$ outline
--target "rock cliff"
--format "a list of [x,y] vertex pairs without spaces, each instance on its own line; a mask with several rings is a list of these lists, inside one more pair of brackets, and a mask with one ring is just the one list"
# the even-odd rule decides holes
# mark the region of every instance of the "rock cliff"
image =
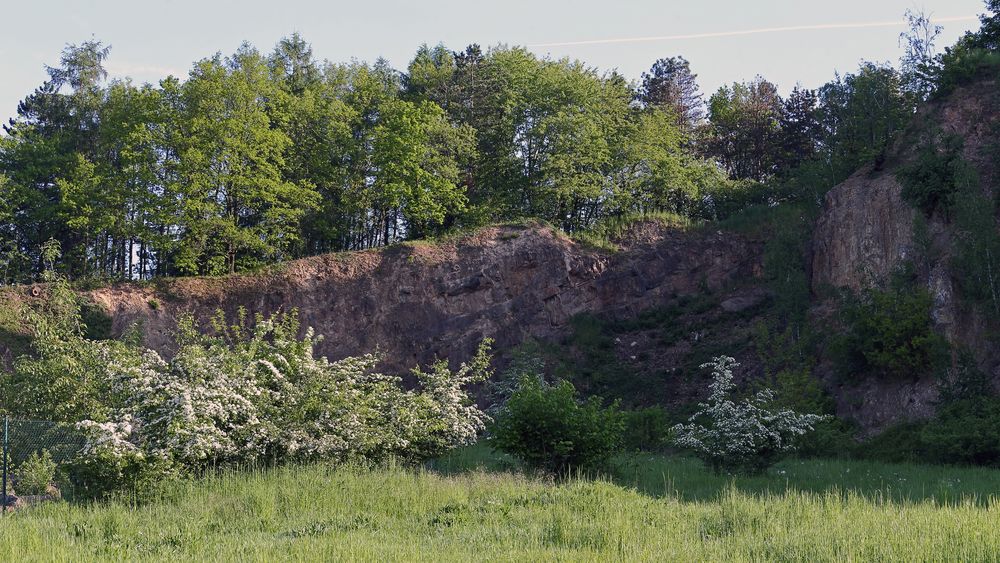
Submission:
[[570,318],[583,312],[627,318],[649,308],[666,305],[680,296],[735,286],[760,274],[761,244],[728,233],[695,231],[685,232],[651,223],[639,223],[620,242],[622,251],[611,253],[587,248],[542,225],[492,227],[450,241],[398,245],[387,249],[326,255],[290,262],[268,273],[220,278],[177,279],[152,286],[122,284],[93,291],[90,296],[110,312],[116,334],[139,321],[148,346],[168,354],[176,315],[187,310],[204,319],[221,309],[231,316],[242,306],[251,313],[298,309],[303,326],[310,326],[325,337],[317,352],[334,358],[380,350],[389,369],[401,370],[443,356],[458,362],[468,356],[483,337],[495,338],[499,350],[508,349],[529,336],[546,340],[563,332]]
[[[812,279],[814,294],[822,294],[827,287],[848,288],[855,291],[885,282],[894,271],[909,260],[918,258],[926,262],[918,275],[933,297],[932,317],[937,329],[951,342],[973,352],[980,368],[1000,384],[1000,364],[995,344],[990,339],[982,311],[963,302],[952,262],[956,240],[963,235],[947,214],[936,213],[926,219],[930,250],[920,249],[914,239],[914,222],[918,212],[902,198],[902,187],[895,173],[915,156],[916,147],[929,136],[940,138],[956,136],[962,140],[962,156],[975,170],[979,187],[991,202],[1000,192],[997,181],[998,163],[988,149],[995,139],[1000,121],[1000,98],[996,81],[983,81],[960,89],[945,98],[924,106],[907,132],[902,135],[880,166],[869,166],[859,171],[827,194],[812,240]],[[898,420],[925,417],[932,414],[937,396],[936,379],[928,376],[912,381],[894,381],[869,378],[855,385],[842,385],[833,392],[838,401],[838,411],[859,421],[867,429],[878,429]]]

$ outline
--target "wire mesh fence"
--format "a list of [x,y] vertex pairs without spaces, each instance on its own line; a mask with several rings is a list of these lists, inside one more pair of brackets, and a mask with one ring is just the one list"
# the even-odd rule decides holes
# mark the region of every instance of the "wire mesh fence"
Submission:
[[0,510],[6,513],[9,509],[61,496],[60,484],[57,480],[57,467],[71,459],[85,446],[85,437],[72,424],[4,417],[0,419],[2,437],[2,452],[0,456],[0,476],[2,483],[0,490]]

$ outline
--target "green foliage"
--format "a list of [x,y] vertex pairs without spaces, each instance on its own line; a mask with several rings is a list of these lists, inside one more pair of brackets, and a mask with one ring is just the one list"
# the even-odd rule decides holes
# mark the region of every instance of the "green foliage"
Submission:
[[126,499],[132,502],[148,502],[158,498],[170,487],[178,485],[180,476],[177,467],[167,459],[160,457],[148,457],[137,455],[120,455],[108,450],[104,450],[72,458],[61,464],[57,476],[62,482],[61,492],[71,501],[107,500],[117,498]]
[[928,142],[919,148],[914,161],[902,166],[897,170],[896,175],[903,187],[901,194],[903,199],[929,216],[936,212],[947,214],[954,204],[960,188],[959,184],[969,173],[961,154],[962,140],[952,135],[944,139],[942,148],[933,142]]
[[16,491],[21,495],[41,495],[46,493],[49,487],[53,482],[57,466],[48,451],[44,449],[40,452],[34,452],[24,461],[18,467],[15,473]]
[[702,97],[696,81],[697,76],[692,73],[688,60],[681,56],[657,59],[648,73],[644,72],[638,94],[638,100],[647,107],[661,108],[673,114],[678,123],[688,129],[694,129],[699,125],[704,116]]
[[782,111],[782,102],[775,85],[758,76],[755,80],[749,83],[735,83],[731,86],[722,86],[708,101],[708,114],[711,132],[707,140],[709,151],[735,179],[763,181],[772,176],[776,169],[779,153],[779,121]]
[[938,384],[939,396],[934,416],[926,420],[905,422],[895,426],[856,448],[856,453],[861,456],[890,461],[928,461],[947,464],[1000,466],[1000,398],[996,394],[989,377],[979,370],[971,353],[964,351],[958,355],[956,364]]
[[104,308],[97,304],[90,301],[83,301],[80,306],[80,315],[85,337],[91,340],[106,340],[111,338],[113,319]]
[[947,360],[948,342],[934,330],[931,318],[932,298],[928,291],[922,288],[894,287],[886,290],[872,288],[864,291],[859,298],[848,298],[842,307],[842,316],[847,332],[834,339],[834,347],[842,373],[849,377],[871,374],[890,377],[915,377],[936,372]]
[[266,61],[256,50],[244,45],[231,57],[224,60],[219,56],[197,62],[179,92],[179,127],[175,138],[179,175],[174,190],[182,196],[181,229],[187,234],[176,248],[174,261],[179,272],[187,274],[220,274],[253,267],[261,261],[277,261],[287,256],[298,236],[297,225],[306,211],[318,204],[318,196],[311,184],[291,182],[284,175],[284,156],[292,141],[279,125],[282,119],[268,103],[281,95],[270,78]]
[[828,134],[824,142],[828,152],[824,157],[832,168],[832,180],[837,183],[864,165],[882,160],[890,143],[908,124],[914,112],[914,100],[905,94],[900,75],[891,65],[864,62],[856,73],[841,76],[820,88],[820,120]]
[[764,280],[770,292],[773,303],[772,315],[782,322],[803,323],[811,300],[811,293],[807,247],[818,208],[808,200],[771,205],[757,205],[749,206],[722,220],[714,227],[733,231],[764,240],[763,265]]
[[[956,252],[951,261],[962,296],[974,305],[985,306],[992,316],[1000,314],[1000,233],[997,228],[998,201],[995,195],[985,193],[971,171],[965,173],[969,179],[960,185],[960,192],[953,210],[953,221],[956,237],[955,246]],[[1000,130],[995,130],[992,146],[987,144],[985,158],[994,158],[987,151],[1000,149]]]
[[954,402],[939,407],[934,419],[923,427],[920,438],[922,447],[917,450],[925,452],[929,456],[924,458],[943,463],[1000,466],[1000,398],[984,396]]
[[930,462],[946,464],[1000,466],[1000,398],[988,395],[948,402],[940,407],[930,420],[902,423],[893,427],[855,448],[855,454],[863,457],[892,462]]
[[753,340],[764,366],[764,377],[758,385],[768,386],[774,391],[774,405],[800,412],[817,413],[828,417],[815,424],[814,431],[799,438],[796,454],[802,457],[834,457],[848,454],[854,443],[853,436],[855,429],[850,422],[836,417],[836,406],[832,396],[826,391],[812,370],[817,354],[816,345],[817,337],[808,325],[789,324],[782,330],[777,330],[760,321],[756,326]]
[[953,47],[947,48],[945,54],[941,57],[935,80],[937,87],[934,94],[938,97],[943,97],[952,92],[959,86],[1000,74],[1000,52],[987,50],[971,46],[961,40]]
[[587,246],[613,252],[619,249],[617,241],[627,234],[629,230],[638,224],[649,222],[682,230],[690,228],[693,223],[690,218],[671,212],[660,212],[641,213],[618,216],[613,216],[602,219],[589,229],[573,233],[573,239]]
[[[913,113],[913,102],[892,67],[868,63],[814,91],[797,89],[784,101],[763,77],[721,89],[708,102],[708,122],[703,124],[695,75],[681,56],[657,61],[639,88],[615,72],[601,73],[577,60],[541,58],[522,48],[496,47],[485,52],[476,45],[455,53],[442,46],[421,46],[403,74],[385,63],[321,64],[301,36],[293,34],[266,56],[245,43],[229,57],[218,55],[194,63],[185,80],[169,78],[154,86],[104,80],[108,48],[96,41],[67,47],[59,67],[49,68],[49,79],[23,102],[0,147],[0,221],[10,242],[0,249],[0,276],[25,282],[44,269],[39,247],[50,238],[66,249],[56,269],[74,278],[124,279],[197,274],[221,275],[321,252],[375,247],[503,220],[539,217],[570,233],[584,232],[609,219],[672,213],[689,220],[719,220],[753,205],[770,205],[796,199],[818,203],[825,190],[865,164],[879,159]],[[614,248],[600,232],[581,236],[596,247]]]
[[[194,63],[185,81],[170,77],[155,86],[105,80],[104,62],[110,51],[98,41],[67,47],[60,67],[49,68],[49,80],[27,98],[0,144],[0,277],[25,282],[47,268],[75,279],[143,279],[167,275],[223,275],[314,253],[374,247],[496,221],[538,216],[569,232],[583,231],[605,218],[667,212],[689,217],[713,217],[741,201],[743,189],[693,151],[693,123],[680,123],[667,104],[635,105],[635,88],[617,73],[601,74],[577,61],[540,58],[521,48],[497,47],[484,53],[475,45],[459,53],[440,46],[419,48],[405,76],[385,63],[320,64],[300,35],[282,39],[267,57],[245,43],[228,58],[219,54]],[[51,261],[42,256],[41,245],[52,239],[66,254]]]
[[118,396],[112,388],[112,382],[102,376],[114,360],[130,364],[137,362],[141,356],[121,342],[112,340],[96,341],[87,339],[87,327],[81,314],[82,306],[79,298],[64,280],[57,280],[49,285],[46,297],[26,311],[26,324],[31,330],[31,353],[17,358],[10,373],[0,370],[0,384],[5,402],[0,407],[12,413],[29,418],[62,422],[74,422],[85,417],[103,420],[117,404]]
[[648,407],[641,409],[623,411],[624,421],[623,446],[626,451],[641,451],[656,452],[663,451],[671,444],[671,428],[678,422],[678,417],[662,407]]
[[421,460],[475,440],[488,418],[468,397],[465,388],[490,376],[489,340],[482,343],[473,359],[453,370],[442,360],[427,370],[414,369],[417,389],[403,389],[401,378],[376,373],[377,356],[369,355],[331,362],[312,353],[318,338],[308,329],[301,338],[295,313],[249,319],[243,310],[233,322],[220,313],[211,321],[211,335],[189,315],[179,318],[173,357],[167,362],[133,338],[96,341],[84,336],[78,300],[63,280],[50,285],[50,296],[31,313],[35,355],[18,358],[12,373],[2,373],[4,411],[20,417],[72,423],[87,441],[80,453],[64,466],[75,495],[102,498],[112,491],[144,488],[146,484],[212,467],[311,460],[386,459]]
[[987,12],[980,16],[981,28],[977,34],[978,43],[985,48],[992,49],[996,51],[1000,51],[1000,1],[996,0],[985,0]]
[[830,394],[823,389],[819,380],[807,369],[779,371],[773,379],[773,388],[775,392],[775,405],[801,412],[807,412],[827,415],[825,419],[816,423],[813,432],[801,437],[796,454],[803,457],[840,457],[848,454],[855,443],[853,436],[857,429],[851,422],[836,417],[834,401]]
[[786,206],[785,213],[777,215],[783,218],[776,221],[774,233],[765,243],[763,259],[764,274],[767,285],[775,297],[776,313],[780,318],[802,321],[811,301],[811,292],[807,259],[807,247],[813,222],[810,210],[795,206]]
[[952,92],[956,87],[974,80],[980,80],[998,76],[1000,69],[1000,4],[995,0],[986,0],[987,13],[980,16],[981,28],[975,32],[968,32],[958,40],[954,46],[947,48],[943,54],[939,56],[932,69],[936,88],[935,95],[940,97]]
[[536,376],[526,376],[498,414],[490,434],[490,442],[493,447],[516,457],[532,467],[555,473],[564,473],[571,469],[589,469],[603,464],[620,449],[624,423],[623,417],[616,404],[604,408],[599,397],[592,397],[581,403],[572,384],[565,380],[550,386]]
[[890,463],[913,463],[924,461],[923,457],[925,452],[921,438],[921,434],[924,424],[920,422],[903,422],[894,425],[874,436],[855,446],[852,452],[854,456],[863,459],[870,459]]
[[924,458],[943,463],[949,463],[1000,466],[1000,398],[996,394],[989,376],[979,369],[971,352],[966,350],[959,353],[956,365],[939,384],[939,399],[934,418],[923,424],[919,437],[920,443],[916,449]]

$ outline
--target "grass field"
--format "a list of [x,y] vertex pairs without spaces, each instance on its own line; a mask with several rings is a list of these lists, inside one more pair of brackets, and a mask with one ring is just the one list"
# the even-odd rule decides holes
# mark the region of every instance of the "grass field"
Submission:
[[473,447],[433,463],[426,469],[304,466],[221,475],[181,485],[163,500],[138,507],[117,503],[90,506],[51,504],[21,511],[0,520],[0,560],[248,560],[253,561],[308,560],[823,560],[1000,561],[1000,502],[999,471],[835,461],[786,461],[761,477],[734,479],[705,472],[693,459],[646,456],[619,461],[613,478],[573,478],[558,482],[505,470],[512,463]]

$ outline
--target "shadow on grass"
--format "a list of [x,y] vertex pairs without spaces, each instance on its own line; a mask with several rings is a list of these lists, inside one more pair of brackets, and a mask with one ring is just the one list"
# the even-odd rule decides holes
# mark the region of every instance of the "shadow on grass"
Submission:
[[[837,492],[844,495],[855,493],[877,502],[932,502],[953,505],[969,501],[984,506],[1000,499],[1000,470],[984,468],[905,464],[891,464],[873,461],[830,459],[786,459],[763,474],[754,476],[716,475],[695,458],[679,456],[641,453],[615,457],[608,469],[590,476],[609,480],[623,487],[629,487],[654,497],[672,497],[684,501],[713,501],[731,487],[749,494],[782,494],[789,491],[817,493]],[[428,468],[445,475],[478,470],[505,472],[525,472],[523,466],[510,456],[492,451],[487,445],[477,444],[456,450],[429,463]],[[589,477],[578,473],[573,478]]]

